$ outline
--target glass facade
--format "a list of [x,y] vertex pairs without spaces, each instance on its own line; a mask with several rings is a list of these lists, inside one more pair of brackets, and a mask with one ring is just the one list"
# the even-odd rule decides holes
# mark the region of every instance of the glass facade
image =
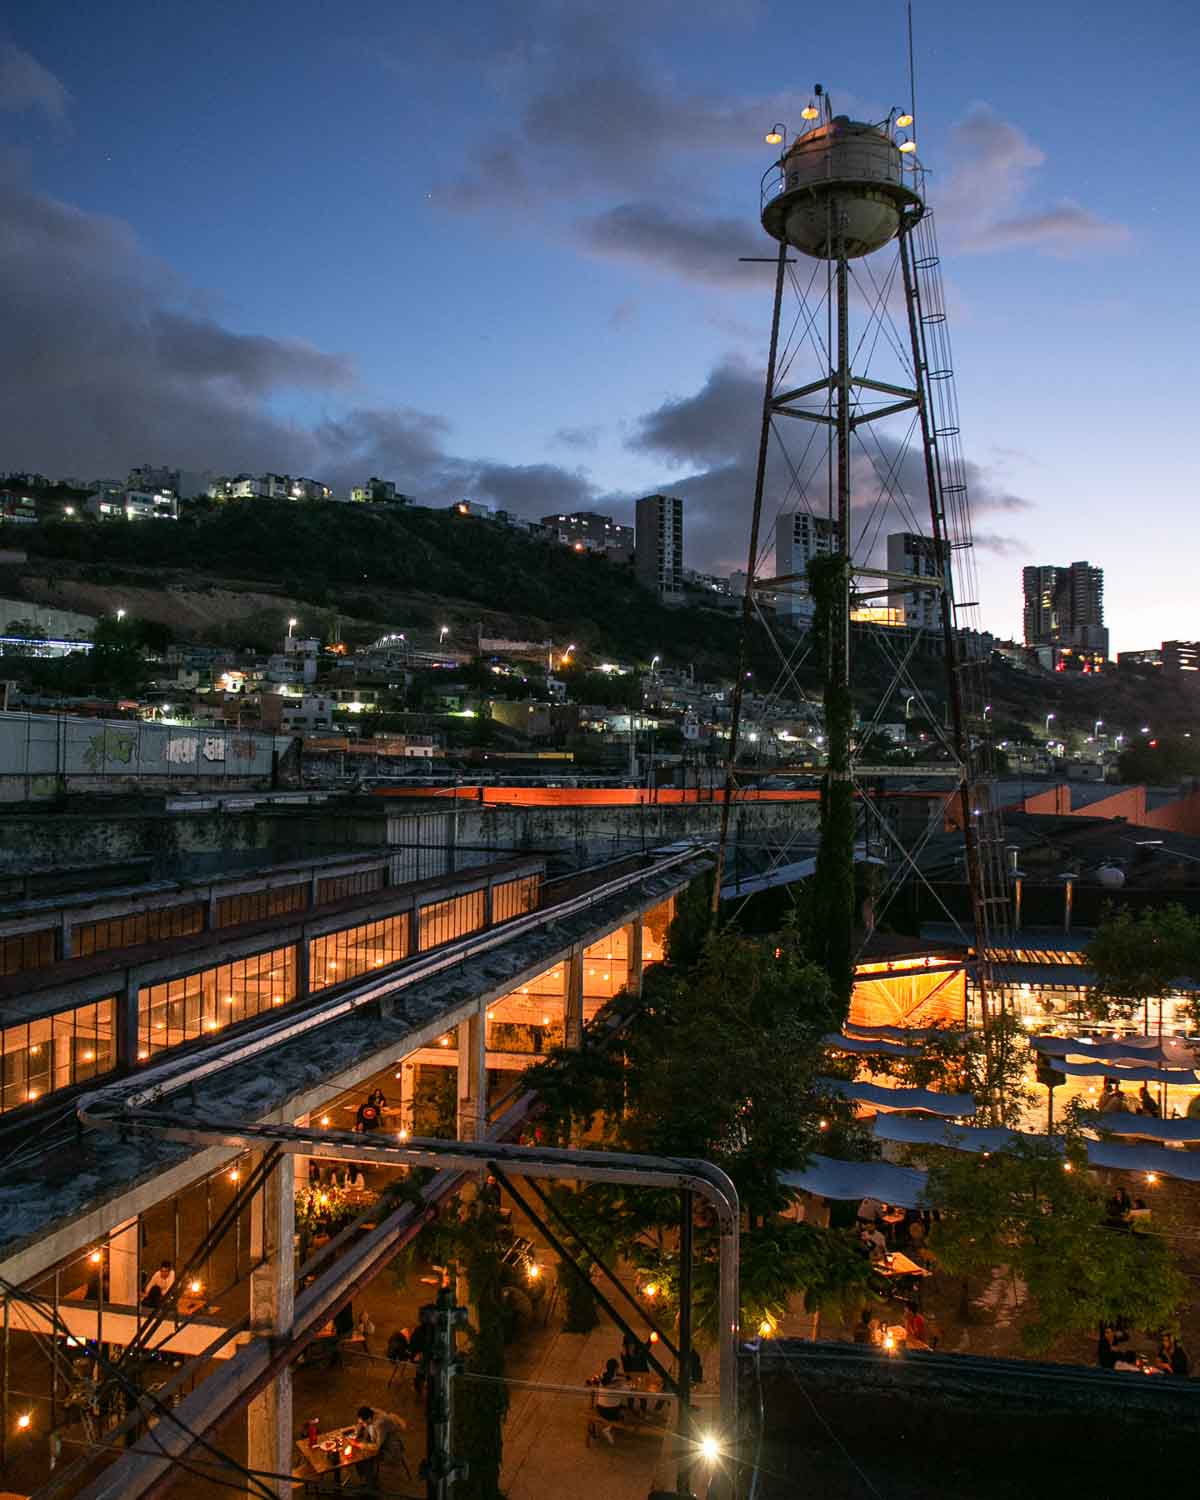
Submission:
[[217,1031],[296,999],[296,945],[288,945],[140,989],[138,997],[138,1059],[143,1061],[156,1053]]
[[482,888],[446,900],[434,902],[421,907],[419,914],[420,950],[424,951],[480,929],[485,925],[486,893]]
[[383,889],[385,871],[381,868],[321,879],[318,883],[317,902],[323,904],[373,893]]
[[585,949],[583,956],[583,1001],[606,1001],[621,991],[627,985],[629,968],[629,933],[627,928],[621,927]]
[[492,889],[492,924],[498,924],[536,909],[539,903],[541,876],[533,875],[494,885]]
[[76,957],[84,957],[103,952],[197,933],[203,930],[205,907],[198,903],[131,914],[95,922],[81,924],[72,930],[73,950]]
[[675,896],[671,897],[645,913],[643,921],[643,967],[664,961],[667,933],[674,916],[675,904]]
[[309,887],[307,883],[303,883],[222,897],[217,900],[215,925],[219,928],[253,922],[307,909]]
[[487,1046],[491,1051],[536,1054],[565,1043],[565,999],[568,965],[562,962],[531,979],[526,984],[492,1003],[487,1010]]
[[409,913],[401,914],[335,932],[309,941],[309,988],[314,992],[398,962],[410,953]]
[[5,1112],[115,1068],[114,1031],[115,996],[38,1019],[3,1028],[0,1039],[3,1048],[1,1109]]
[[56,961],[57,955],[56,929],[44,929],[39,931],[20,934],[0,939],[0,975],[10,975],[48,966]]

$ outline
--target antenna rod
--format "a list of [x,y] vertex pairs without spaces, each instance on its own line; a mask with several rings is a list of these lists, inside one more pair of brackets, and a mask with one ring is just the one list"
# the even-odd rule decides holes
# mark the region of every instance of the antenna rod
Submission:
[[917,121],[917,115],[915,89],[915,74],[913,40],[913,23],[912,0],[908,0],[907,7],[907,29],[910,87],[909,110],[914,118],[914,134],[922,128]]

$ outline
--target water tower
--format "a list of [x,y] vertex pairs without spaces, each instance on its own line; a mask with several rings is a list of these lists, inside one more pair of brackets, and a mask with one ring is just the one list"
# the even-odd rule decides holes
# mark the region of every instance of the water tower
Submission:
[[[745,622],[748,632],[763,595],[773,594],[786,619],[792,600],[806,600],[821,619],[818,648],[824,652],[826,741],[822,844],[814,886],[817,901],[830,888],[830,868],[849,868],[856,834],[887,844],[887,821],[871,792],[896,767],[871,765],[871,735],[854,731],[854,655],[888,663],[889,684],[870,722],[887,723],[887,714],[906,719],[914,697],[945,747],[946,819],[963,830],[973,931],[969,934],[981,963],[1007,925],[1007,895],[999,821],[988,776],[987,653],[977,630],[965,464],[932,216],[908,108],[869,123],[836,114],[820,85],[801,114],[803,129],[791,136],[783,123],[765,135],[767,144],[782,150],[764,173],[760,195],[762,228],[779,244],[751,532]],[[777,526],[806,509],[816,526],[804,528],[805,545],[820,537],[824,603],[814,599],[813,553],[793,552],[789,569],[777,543],[775,576],[765,576],[762,535],[765,497],[778,507]],[[946,715],[927,701],[912,662],[933,655],[945,664]],[[852,942],[853,912],[823,913],[831,973]],[[913,848],[893,849],[887,885],[876,903],[876,920],[916,865]],[[803,646],[788,642],[763,621],[779,650],[780,680],[803,698],[794,665]],[[730,789],[736,784],[741,675],[731,713]],[[795,316],[784,317],[785,295],[795,302]],[[888,703],[908,701],[903,716]]]

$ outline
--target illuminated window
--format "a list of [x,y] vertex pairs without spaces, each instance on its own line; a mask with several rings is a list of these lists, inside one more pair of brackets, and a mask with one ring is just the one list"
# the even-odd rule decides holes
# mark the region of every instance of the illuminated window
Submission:
[[318,883],[317,902],[323,904],[373,893],[382,889],[384,884],[384,869],[380,867],[375,869],[321,879]]
[[55,962],[57,957],[56,931],[52,928],[0,938],[0,974],[6,975],[19,973],[47,966]]
[[643,919],[643,967],[663,961],[665,953],[667,934],[674,915],[675,899],[673,895],[665,901],[647,911]]
[[302,910],[307,906],[308,884],[295,884],[287,886],[245,893],[219,898],[216,904],[216,926],[220,928],[257,921]]
[[2,1056],[0,1107],[5,1112],[115,1068],[114,1017],[115,996],[33,1021],[4,1028],[0,1036]]
[[519,915],[535,910],[539,903],[541,878],[538,874],[496,884],[493,888],[493,922],[497,924],[510,920]]
[[203,1036],[213,1035],[231,1025],[289,1003],[296,998],[296,946],[288,945],[140,989],[138,999],[139,1060]]
[[419,925],[421,951],[435,947],[483,927],[485,918],[485,890],[479,889],[445,900],[431,903],[420,908]]
[[399,962],[410,954],[409,913],[402,914],[344,929],[311,940],[309,947],[309,991],[315,991]]
[[492,1051],[535,1054],[563,1044],[565,1040],[565,994],[568,966],[564,961],[530,979],[517,989],[489,1004],[487,1011],[487,1048]]
[[583,996],[585,1000],[607,1000],[619,993],[628,983],[628,930],[622,927],[584,949],[582,966]]
[[80,925],[73,930],[73,949],[76,956],[80,957],[198,933],[203,929],[205,907],[199,903],[142,912]]

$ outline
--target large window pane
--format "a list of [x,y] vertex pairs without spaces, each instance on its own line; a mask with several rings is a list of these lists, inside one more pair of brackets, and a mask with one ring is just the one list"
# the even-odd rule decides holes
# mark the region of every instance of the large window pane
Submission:
[[4,1028],[0,1035],[0,1109],[8,1111],[111,1069],[115,1062],[113,1044],[114,999],[110,998],[36,1020]]
[[288,945],[145,988],[139,992],[138,1009],[139,1038],[138,1057],[143,1061],[162,1051],[220,1030],[296,999],[295,945]]
[[446,900],[430,903],[420,908],[419,919],[420,949],[424,951],[478,930],[484,926],[486,905],[486,892],[482,888]]
[[409,913],[400,913],[395,916],[337,931],[312,940],[310,944],[310,990],[316,991],[399,962],[409,955]]

